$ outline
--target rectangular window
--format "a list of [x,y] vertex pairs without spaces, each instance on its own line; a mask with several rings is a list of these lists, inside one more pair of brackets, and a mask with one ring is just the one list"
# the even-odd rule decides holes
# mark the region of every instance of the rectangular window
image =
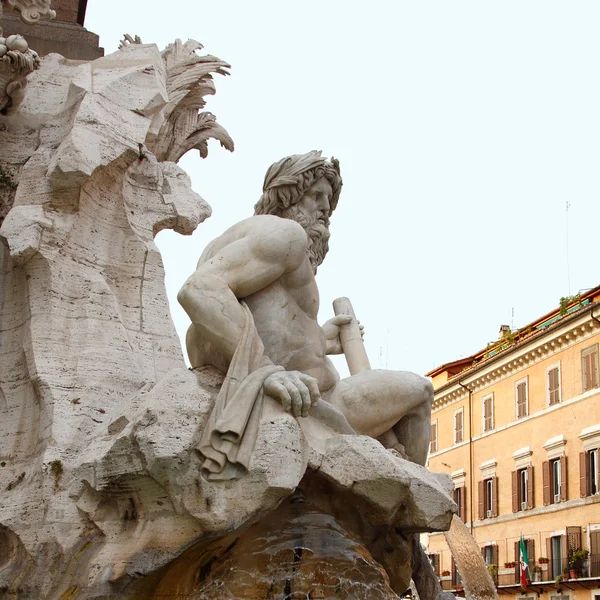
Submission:
[[[545,461],[542,465],[544,505],[548,505],[568,500],[567,487],[567,461],[565,456],[563,456],[549,461]],[[580,456],[580,467],[582,466],[581,462],[582,458]]]
[[520,510],[526,510],[528,502],[527,492],[528,488],[528,469],[522,469],[518,471],[519,475],[519,502]]
[[481,520],[488,518],[493,518],[498,516],[498,479],[495,475],[481,480],[478,484],[478,518]]
[[596,388],[599,384],[598,377],[598,344],[595,345],[583,350],[581,354],[582,360],[582,386],[583,392]]
[[457,444],[463,442],[464,438],[463,433],[463,410],[462,408],[454,413],[454,443]]
[[555,366],[548,369],[547,374],[547,380],[548,402],[550,406],[560,403],[561,400],[560,395],[560,372],[558,366]]
[[600,494],[600,467],[599,463],[600,455],[600,451],[596,448],[580,453],[580,487],[581,497]]
[[552,503],[560,502],[561,484],[561,476],[560,459],[556,459],[551,461],[551,485]]
[[528,416],[528,391],[527,378],[526,378],[516,382],[515,387],[516,413],[517,419],[519,419]]
[[552,561],[551,564],[552,578],[556,578],[558,576],[563,574],[562,545],[562,536],[556,536],[551,538],[551,557]]
[[453,499],[456,504],[458,508],[457,516],[465,523],[466,517],[466,491],[464,486],[459,486],[461,487],[456,487],[453,491]]
[[437,452],[438,448],[437,424],[437,420],[431,423],[431,427],[430,448],[430,454]]
[[534,507],[533,498],[534,493],[533,478],[533,466],[529,466],[512,472],[512,508],[513,512],[518,512],[524,510],[530,509]]
[[440,577],[440,558],[439,554],[435,553],[431,553],[427,555],[436,575]]
[[588,468],[590,476],[590,495],[594,495],[600,493],[600,483],[599,450],[595,449],[588,452]]
[[485,514],[486,518],[492,517],[493,513],[493,491],[492,478],[485,480],[484,484],[485,486]]
[[494,426],[493,393],[483,398],[483,431],[486,432],[492,430]]

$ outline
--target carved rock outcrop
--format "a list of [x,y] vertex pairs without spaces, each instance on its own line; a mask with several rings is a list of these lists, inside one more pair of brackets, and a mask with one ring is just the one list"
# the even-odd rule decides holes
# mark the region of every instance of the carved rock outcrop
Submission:
[[[19,597],[51,598],[73,584],[67,570],[70,559],[85,562],[103,546],[101,530],[76,503],[86,490],[72,474],[86,455],[87,447],[123,414],[135,409],[136,401],[173,370],[186,371],[166,300],[163,263],[153,239],[157,232],[167,227],[188,235],[210,214],[210,208],[191,188],[189,177],[173,162],[158,160],[149,148],[153,121],[168,105],[175,116],[186,93],[170,99],[166,84],[174,68],[190,88],[218,68],[222,73],[227,65],[211,56],[210,67],[187,78],[186,61],[199,45],[178,43],[180,54],[168,64],[155,45],[133,45],[90,63],[67,60],[56,54],[43,58],[42,67],[31,75],[28,93],[18,112],[0,118],[1,171],[6,215],[1,229],[0,320],[0,519],[3,546],[10,549],[0,575],[0,588],[18,584]],[[83,586],[97,576],[84,570]],[[199,106],[201,94],[184,107]],[[172,144],[179,143],[175,132]]]

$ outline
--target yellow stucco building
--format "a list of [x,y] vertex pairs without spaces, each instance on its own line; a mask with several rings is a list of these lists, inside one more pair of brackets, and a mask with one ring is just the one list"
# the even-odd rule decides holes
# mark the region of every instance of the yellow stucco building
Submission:
[[[503,325],[498,340],[473,356],[440,366],[429,373],[435,387],[429,469],[450,474],[455,484],[454,494],[461,516],[477,542],[501,594],[534,600],[600,600],[600,377],[599,366],[600,322],[600,286],[576,297],[562,300],[559,308],[514,333]],[[445,589],[461,590],[461,583],[443,534],[427,535],[427,550]],[[519,582],[519,536],[525,539],[529,558],[529,584],[523,589]]]

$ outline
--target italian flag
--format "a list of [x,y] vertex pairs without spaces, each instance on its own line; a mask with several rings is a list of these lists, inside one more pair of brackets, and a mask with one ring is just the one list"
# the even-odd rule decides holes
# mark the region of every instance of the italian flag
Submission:
[[523,588],[527,587],[527,581],[529,565],[526,547],[523,537],[521,535],[520,542],[520,576],[521,584]]

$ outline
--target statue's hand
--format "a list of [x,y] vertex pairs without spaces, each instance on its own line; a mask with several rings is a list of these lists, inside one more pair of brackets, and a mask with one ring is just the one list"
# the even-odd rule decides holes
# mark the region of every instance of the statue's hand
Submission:
[[263,390],[265,394],[279,400],[285,410],[290,411],[296,417],[307,417],[311,409],[320,399],[320,393],[316,379],[303,373],[296,371],[278,371],[267,377],[263,385]]
[[[340,331],[340,326],[350,323],[353,318],[349,315],[340,314],[327,321],[322,327],[326,340],[326,354],[342,354],[343,352],[339,335]],[[364,326],[358,321],[361,337],[364,338]]]

